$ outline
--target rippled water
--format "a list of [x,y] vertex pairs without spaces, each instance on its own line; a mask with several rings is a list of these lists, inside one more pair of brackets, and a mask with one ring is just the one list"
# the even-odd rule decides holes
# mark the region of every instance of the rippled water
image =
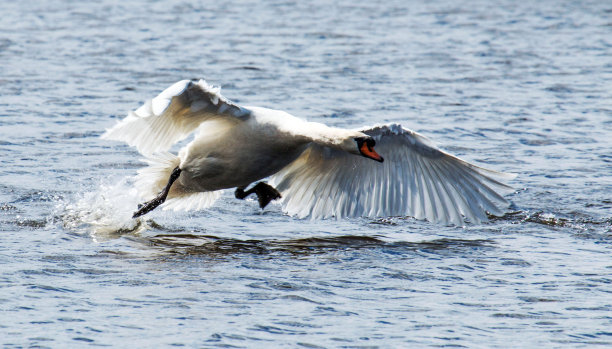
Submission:
[[[155,2],[102,0],[96,3],[4,1],[0,3],[0,151],[3,159],[0,169],[0,347],[167,346],[210,347],[509,347],[576,347],[612,344],[612,5],[607,1],[543,1],[530,5],[512,1],[366,2],[213,2],[201,5],[178,1]],[[239,103],[272,107],[336,126],[355,126],[395,121],[428,135],[452,153],[490,168],[518,173],[508,215],[485,224],[465,227],[441,226],[404,217],[318,221],[300,220],[282,215],[277,204],[260,213],[255,201],[235,201],[230,191],[208,211],[175,214],[158,211],[137,222],[129,218],[139,200],[131,188],[133,176],[142,165],[134,148],[98,139],[102,131],[176,80],[201,77],[222,86],[225,95]]]

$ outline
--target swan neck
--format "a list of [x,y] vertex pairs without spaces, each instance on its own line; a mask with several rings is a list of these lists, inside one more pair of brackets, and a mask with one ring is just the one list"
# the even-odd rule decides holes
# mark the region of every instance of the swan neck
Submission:
[[348,138],[352,136],[354,132],[340,128],[332,127],[320,123],[312,122],[307,122],[308,126],[307,131],[308,135],[312,142],[322,145],[334,148],[340,148],[344,141]]

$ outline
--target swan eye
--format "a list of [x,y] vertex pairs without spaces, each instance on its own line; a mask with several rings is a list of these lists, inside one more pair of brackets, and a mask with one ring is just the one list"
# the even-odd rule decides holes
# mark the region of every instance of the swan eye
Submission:
[[360,137],[353,139],[356,141],[358,149],[360,149],[364,146],[364,142],[365,144],[370,149],[374,147],[376,143],[374,139],[370,138]]

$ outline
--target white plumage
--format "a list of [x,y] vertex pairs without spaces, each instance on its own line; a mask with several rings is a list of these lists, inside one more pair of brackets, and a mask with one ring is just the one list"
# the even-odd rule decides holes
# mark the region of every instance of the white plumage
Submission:
[[[149,166],[139,171],[137,187],[144,198],[153,198],[168,185],[169,190],[164,208],[183,209],[200,209],[211,205],[222,189],[238,187],[243,189],[251,183],[269,177],[269,182],[280,192],[283,210],[292,216],[315,218],[373,216],[410,216],[435,222],[462,225],[465,217],[471,222],[487,221],[486,212],[499,216],[508,202],[496,191],[510,188],[499,181],[512,179],[515,175],[488,170],[468,163],[437,148],[426,137],[396,124],[382,125],[349,130],[331,127],[297,118],[283,111],[257,107],[240,107],[222,96],[219,89],[209,86],[204,80],[194,81],[183,80],[173,85],[135,111],[104,134],[103,138],[124,141],[135,147],[148,158]],[[195,130],[195,138],[175,155],[167,152],[173,144],[185,138]],[[176,182],[168,181],[174,168],[181,168]]]
[[506,205],[506,200],[492,188],[508,188],[496,179],[510,179],[516,176],[485,169],[465,162],[432,146],[427,138],[415,132],[403,128],[396,124],[392,124],[360,129],[377,141],[377,151],[386,158],[382,164],[333,149],[313,144],[296,160],[271,178],[271,182],[283,195],[283,208],[290,214],[301,217],[386,216],[409,216],[434,222],[462,224],[461,214],[472,222],[486,221],[485,211],[495,215],[504,213],[497,207]]

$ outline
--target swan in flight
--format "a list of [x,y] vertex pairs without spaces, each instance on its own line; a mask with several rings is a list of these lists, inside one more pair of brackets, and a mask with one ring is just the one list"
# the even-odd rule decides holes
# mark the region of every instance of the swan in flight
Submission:
[[[516,175],[492,171],[466,162],[439,149],[426,137],[395,123],[354,129],[342,129],[300,119],[283,111],[257,107],[239,106],[222,96],[219,88],[212,87],[203,80],[182,80],[171,86],[133,112],[103,134],[101,138],[126,142],[144,155],[149,166],[138,171],[135,184],[141,196],[149,201],[139,206],[133,217],[138,217],[163,204],[164,209],[184,210],[207,208],[218,198],[223,189],[236,188],[235,195],[239,200],[256,193],[262,210],[271,200],[280,200],[284,212],[303,218],[408,216],[446,224],[464,225],[464,218],[474,223],[488,220],[486,213],[502,215],[507,202],[497,191],[510,188],[502,182]],[[168,152],[171,146],[195,132],[195,137],[175,155]],[[257,181],[251,189],[246,188]]]

